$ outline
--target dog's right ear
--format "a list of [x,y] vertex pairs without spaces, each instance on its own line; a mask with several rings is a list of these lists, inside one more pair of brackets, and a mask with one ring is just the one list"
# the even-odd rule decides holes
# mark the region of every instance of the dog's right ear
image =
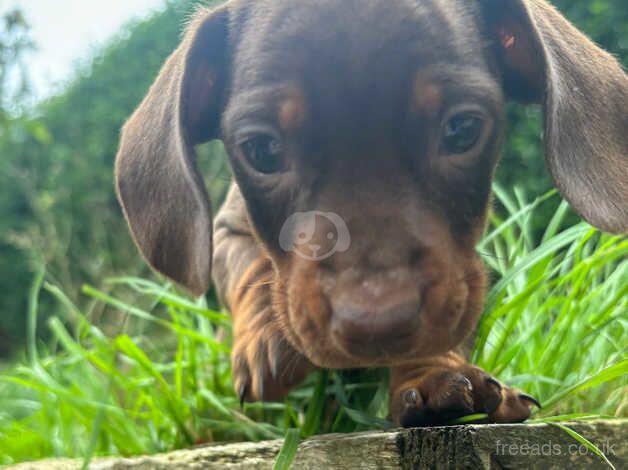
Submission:
[[480,0],[484,19],[502,77],[505,91],[509,97],[520,101],[540,103],[544,108],[546,160],[553,179],[560,192],[587,221],[601,229],[617,233],[628,233],[628,76],[616,59],[598,47],[570,23],[552,6],[545,0]]
[[166,62],[144,100],[123,128],[120,148],[116,160],[116,182],[118,195],[135,242],[143,255],[153,268],[180,284],[196,295],[202,295],[209,286],[211,269],[212,213],[204,182],[197,169],[193,145],[219,137],[220,116],[223,105],[229,65],[228,52],[229,9],[228,4],[213,10],[205,10],[193,20],[181,44]]

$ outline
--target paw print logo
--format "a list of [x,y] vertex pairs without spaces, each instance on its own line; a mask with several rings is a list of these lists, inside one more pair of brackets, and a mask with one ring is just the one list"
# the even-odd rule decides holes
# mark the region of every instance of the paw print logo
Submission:
[[314,211],[296,213],[290,216],[283,225],[279,238],[280,247],[287,252],[292,252],[303,258],[314,261],[319,261],[330,257],[338,252],[344,252],[349,249],[351,241],[349,230],[343,219],[335,213]]

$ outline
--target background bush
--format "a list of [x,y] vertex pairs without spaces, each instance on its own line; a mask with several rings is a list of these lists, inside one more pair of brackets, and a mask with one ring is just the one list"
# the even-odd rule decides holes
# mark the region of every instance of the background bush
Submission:
[[[114,273],[148,273],[132,245],[114,193],[112,167],[118,143],[120,127],[143,97],[165,59],[179,41],[182,28],[197,2],[182,0],[168,3],[164,9],[147,20],[127,26],[102,51],[98,51],[90,64],[76,71],[76,77],[63,92],[20,116],[7,119],[0,133],[0,277],[0,356],[8,354],[23,343],[28,285],[36,272],[44,265],[47,278],[59,285],[75,300],[79,301],[80,286],[85,282],[98,283],[105,277]],[[224,162],[219,146],[214,144],[200,153],[208,175],[221,169]],[[214,180],[210,191],[218,203],[226,185],[224,176]],[[49,315],[55,310],[48,296],[44,294],[42,314]],[[6,42],[14,42],[13,34],[5,34]]]

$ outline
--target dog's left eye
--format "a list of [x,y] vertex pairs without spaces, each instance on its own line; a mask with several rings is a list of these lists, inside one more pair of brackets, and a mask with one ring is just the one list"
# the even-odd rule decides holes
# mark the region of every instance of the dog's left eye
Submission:
[[241,149],[249,164],[257,171],[264,174],[271,174],[281,170],[282,160],[281,161],[282,146],[279,140],[269,135],[258,135],[247,140],[240,145]]
[[484,126],[484,120],[478,115],[474,113],[465,112],[456,115],[450,118],[445,125],[441,142],[441,154],[463,154],[471,150],[479,142]]

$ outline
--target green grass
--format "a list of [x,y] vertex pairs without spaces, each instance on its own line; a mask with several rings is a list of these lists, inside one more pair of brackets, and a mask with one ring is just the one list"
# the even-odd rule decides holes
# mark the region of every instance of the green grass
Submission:
[[[88,309],[80,310],[55,286],[45,282],[43,271],[35,278],[31,290],[27,349],[22,359],[0,373],[0,465],[58,455],[90,459],[97,455],[130,455],[159,452],[215,441],[256,440],[289,436],[276,468],[287,468],[300,438],[323,432],[347,432],[387,427],[387,385],[384,371],[320,371],[315,373],[283,403],[246,405],[242,411],[232,388],[229,363],[230,325],[227,314],[209,309],[203,300],[195,301],[183,296],[170,286],[132,277],[109,280],[101,290],[86,285],[82,293],[91,301]],[[576,418],[628,415],[628,360],[626,334],[628,323],[628,239],[602,234],[583,223],[562,229],[568,212],[564,203],[559,206],[543,235],[530,232],[536,212],[559,200],[552,192],[529,204],[517,191],[512,196],[496,186],[496,196],[508,215],[503,219],[493,214],[485,239],[478,247],[491,271],[494,281],[478,331],[473,360],[505,381],[539,398],[546,406],[532,418],[552,422]],[[47,323],[54,341],[44,345],[36,340],[37,300],[42,290],[55,297],[63,307],[64,317],[54,317]]]

